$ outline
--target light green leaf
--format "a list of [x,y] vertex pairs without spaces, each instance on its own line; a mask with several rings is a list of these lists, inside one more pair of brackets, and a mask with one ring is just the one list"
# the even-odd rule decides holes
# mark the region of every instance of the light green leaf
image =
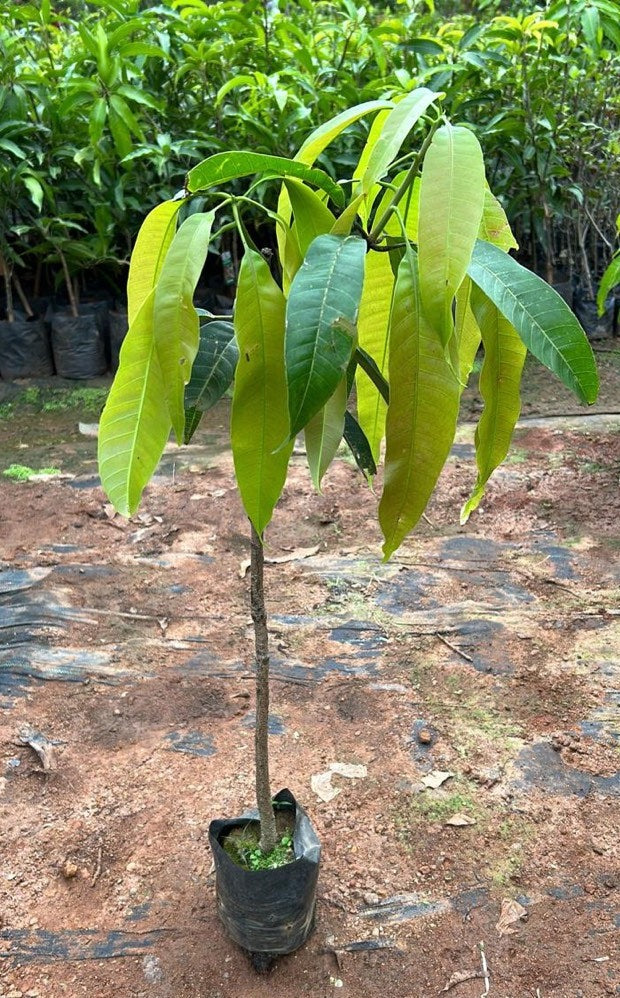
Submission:
[[511,229],[505,212],[502,206],[492,193],[488,186],[485,187],[483,213],[479,231],[478,238],[495,245],[506,252],[512,249],[519,249],[518,244]]
[[342,206],[344,202],[344,191],[322,170],[310,167],[301,162],[282,157],[244,151],[233,151],[215,154],[192,168],[188,174],[186,183],[188,191],[193,193],[226,183],[234,179],[259,173],[279,177],[295,177],[305,182],[324,190],[333,200],[336,205]]
[[[394,283],[394,278],[388,253],[370,251],[367,255],[363,290],[358,321],[358,338],[360,347],[374,359],[381,373],[386,377],[388,372],[389,331],[390,313]],[[385,429],[386,405],[377,388],[363,371],[358,368],[356,375],[357,401],[357,419],[368,440],[375,463],[379,460],[380,449]]]
[[234,326],[240,356],[235,375],[231,422],[231,440],[236,477],[245,510],[259,535],[263,534],[283,489],[293,441],[281,448],[282,441],[288,438],[289,421],[286,400],[284,348],[285,298],[271,275],[268,265],[262,255],[247,247],[240,268],[235,306]]
[[295,225],[295,230],[302,259],[305,255],[310,244],[317,236],[330,232],[335,222],[335,217],[321,198],[312,190],[296,180],[285,179],[285,183],[292,206]]
[[110,97],[110,105],[118,115],[130,133],[139,140],[144,141],[144,134],[140,125],[137,119],[124,99],[113,93]]
[[472,294],[472,306],[478,327],[481,331],[484,348],[484,359],[479,382],[480,392],[484,402],[484,408],[476,429],[475,441],[478,476],[473,492],[461,511],[461,523],[465,523],[470,515],[478,506],[484,495],[485,487],[492,473],[506,457],[520,410],[520,398],[519,389],[523,367],[527,351],[516,331],[496,307],[475,285]]
[[[393,107],[393,102],[385,100],[374,100],[354,106],[340,113],[331,119],[317,127],[304,142],[295,157],[296,161],[312,166],[320,154],[350,125],[364,116]],[[290,200],[286,190],[283,186],[278,202],[278,213],[287,223],[290,219],[291,211]],[[357,211],[357,206],[347,229],[339,228],[335,234],[348,235]],[[282,233],[280,228],[277,232],[279,256],[283,259]]]
[[599,318],[604,313],[606,300],[611,291],[620,283],[620,253],[617,253],[611,261],[602,276],[596,299]]
[[363,282],[366,247],[364,240],[353,236],[339,237],[327,234],[317,237],[308,249],[305,259],[291,286],[286,311],[285,357],[290,419],[290,436],[294,437],[324,405],[336,389],[346,369],[356,344],[356,324]]
[[420,291],[422,303],[428,319],[438,329],[443,345],[447,344],[453,331],[452,308],[453,298],[466,273],[482,219],[485,185],[484,166],[481,148],[475,136],[467,127],[444,125],[436,132],[424,159],[421,178],[418,234]]
[[138,233],[131,258],[127,290],[129,325],[133,323],[146,299],[156,284],[167,252],[174,237],[178,213],[182,201],[166,201],[156,207],[147,215]]
[[142,305],[130,327],[121,348],[119,368],[100,419],[98,439],[99,472],[104,490],[116,510],[124,516],[131,516],[138,507],[142,492],[154,472],[167,441],[171,426],[168,410],[164,402],[164,388],[163,379],[152,336],[154,295],[152,290]]
[[367,164],[361,180],[361,188],[364,193],[369,193],[375,183],[383,177],[414,125],[433,102],[437,100],[438,94],[423,87],[413,90],[397,103],[388,115],[369,155]]
[[468,270],[469,276],[485,293],[514,327],[529,351],[584,402],[593,403],[597,398],[599,382],[592,349],[583,330],[575,316],[560,296],[543,280],[520,265],[512,258],[497,247],[478,240]]
[[309,421],[304,430],[307,459],[315,489],[320,492],[321,481],[338,450],[344,432],[345,414],[347,403],[347,384],[345,376],[340,382],[334,393],[318,413]]
[[460,386],[447,360],[437,330],[431,325],[422,309],[416,254],[408,248],[398,269],[390,331],[390,402],[387,415],[384,487],[379,506],[379,519],[385,540],[383,547],[385,559],[389,558],[422,516],[451,448],[455,433],[460,395]]
[[184,400],[185,386],[190,379],[192,365],[199,346],[199,318],[193,303],[194,292],[207,256],[214,213],[195,213],[186,219],[176,233],[165,258],[155,290],[154,321],[154,339],[164,381],[164,392],[178,444],[183,442],[185,417]]
[[481,342],[481,333],[471,306],[472,283],[470,278],[466,277],[456,293],[455,330],[458,354],[459,376],[462,388],[466,385],[474,365],[477,352]]
[[43,204],[44,192],[42,186],[36,177],[27,174],[22,176],[23,183],[30,195],[31,199],[40,212]]

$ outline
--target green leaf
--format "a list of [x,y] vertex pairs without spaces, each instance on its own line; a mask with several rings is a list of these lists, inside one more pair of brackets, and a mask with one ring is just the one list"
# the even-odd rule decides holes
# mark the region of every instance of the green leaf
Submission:
[[461,511],[461,523],[465,523],[470,515],[478,506],[484,495],[486,484],[494,470],[501,464],[508,452],[512,436],[520,411],[520,381],[527,350],[513,327],[490,300],[475,286],[472,293],[472,306],[478,327],[481,331],[485,354],[479,382],[480,392],[484,402],[484,408],[476,429],[475,439],[478,474],[473,492]]
[[261,254],[248,247],[242,259],[238,280],[234,323],[239,355],[235,376],[231,422],[231,440],[236,477],[245,510],[259,535],[263,534],[283,489],[293,441],[281,448],[282,441],[288,437],[288,419],[284,362],[285,299]]
[[356,323],[362,289],[366,248],[364,240],[353,236],[340,237],[328,234],[317,237],[308,249],[305,259],[291,286],[286,311],[285,351],[291,438],[295,436],[323,406],[334,392],[345,372],[356,343]]
[[186,404],[185,411],[184,445],[190,443],[199,424],[203,416],[203,412],[196,408]]
[[318,236],[330,232],[336,220],[333,214],[327,206],[315,192],[298,181],[290,179],[285,179],[286,188],[288,192],[293,212],[297,239],[302,258],[304,257],[311,242]]
[[137,119],[125,101],[115,93],[110,96],[110,105],[122,120],[128,131],[135,137],[144,142],[144,133]]
[[171,424],[167,407],[163,404],[164,388],[163,379],[152,336],[154,295],[152,291],[143,303],[129,329],[121,348],[120,365],[100,419],[98,439],[99,472],[104,490],[116,510],[123,515],[130,516],[136,511],[144,488],[152,476],[168,439]]
[[[394,285],[394,278],[388,253],[372,252],[367,253],[363,291],[358,322],[358,335],[360,347],[373,358],[383,376],[387,376],[388,366],[390,312]],[[362,429],[369,442],[375,463],[379,458],[380,448],[385,429],[386,405],[377,388],[363,371],[359,369],[356,373],[357,401],[357,418]]]
[[346,377],[343,377],[334,393],[322,408],[305,426],[304,433],[307,459],[315,489],[319,492],[322,479],[337,452],[344,432],[345,414],[347,403],[347,386]]
[[186,415],[186,444],[187,442],[187,414],[189,409],[202,413],[207,411],[219,401],[232,383],[239,355],[238,349],[234,335],[234,327],[232,323],[224,320],[217,320],[202,323],[200,327],[200,343],[192,368],[191,378],[185,389],[184,403]]
[[154,208],[146,217],[139,231],[131,258],[127,290],[129,325],[133,323],[144,302],[156,284],[167,252],[174,237],[178,212],[181,206],[182,201],[166,201]]
[[0,138],[0,149],[11,153],[21,160],[26,159],[27,154],[18,146],[12,140],[4,138]]
[[505,211],[500,203],[487,186],[485,188],[483,213],[478,235],[478,239],[494,244],[506,252],[512,249],[519,249],[518,244],[510,227]]
[[90,140],[92,145],[97,145],[102,135],[108,111],[108,106],[105,98],[100,97],[94,102],[89,118],[89,132]]
[[471,306],[472,283],[470,278],[466,277],[456,293],[455,330],[459,363],[459,376],[462,388],[466,386],[474,364],[477,352],[481,342],[481,333]]
[[485,293],[514,327],[529,351],[584,402],[592,403],[596,400],[599,384],[593,353],[584,331],[575,316],[560,296],[538,276],[527,270],[500,249],[488,243],[477,241],[468,271],[471,278]]
[[423,87],[412,91],[396,104],[387,117],[369,156],[367,165],[361,180],[361,188],[364,193],[369,193],[375,183],[383,177],[414,125],[432,103],[437,100],[438,94]]
[[312,168],[300,162],[282,157],[244,151],[234,151],[215,154],[191,169],[187,177],[187,190],[193,193],[223,184],[233,179],[259,173],[279,177],[295,177],[305,182],[324,190],[334,201],[336,205],[342,206],[344,202],[344,192],[323,170]]
[[121,160],[130,153],[132,149],[132,145],[131,134],[125,123],[116,110],[110,105],[108,117],[108,121],[117,154]]
[[[295,157],[296,161],[312,166],[320,154],[350,125],[364,116],[386,109],[390,109],[394,106],[391,101],[383,100],[374,100],[354,106],[340,113],[331,119],[317,127],[305,140]],[[278,213],[287,223],[290,218],[291,208],[287,191],[283,187],[278,202]],[[347,208],[344,213],[352,225],[357,213],[357,205],[353,213]],[[278,242],[280,258],[282,258],[281,233],[279,229],[278,234]],[[345,232],[340,227],[335,234],[348,235],[351,228],[347,227]],[[338,218],[336,225],[340,222]]]
[[482,219],[485,185],[484,166],[481,148],[475,136],[468,128],[445,125],[436,132],[424,159],[421,178],[418,231],[420,292],[423,307],[429,321],[438,328],[443,345],[447,344],[453,330],[452,305],[454,296],[466,273]]
[[31,199],[40,212],[43,204],[44,192],[42,186],[36,177],[27,174],[22,176],[23,183],[30,195]]
[[416,254],[408,247],[399,267],[394,295],[390,332],[390,359],[389,364],[390,402],[387,415],[384,487],[379,506],[379,520],[385,539],[383,547],[385,559],[389,558],[422,516],[451,448],[455,433],[460,395],[460,386],[448,362],[436,328],[429,322],[422,308]]
[[185,386],[190,379],[192,365],[199,346],[199,318],[193,303],[194,292],[207,256],[214,213],[195,213],[186,219],[176,233],[163,263],[155,291],[154,322],[154,338],[164,382],[164,389],[172,423],[178,443],[183,443],[185,415],[184,402]]
[[366,436],[354,416],[347,410],[345,414],[345,420],[343,437],[349,448],[358,467],[369,482],[377,472],[377,467],[373,457],[369,442]]
[[596,300],[598,313],[599,317],[603,315],[606,300],[609,294],[620,281],[620,254],[616,254],[606,269],[601,279]]

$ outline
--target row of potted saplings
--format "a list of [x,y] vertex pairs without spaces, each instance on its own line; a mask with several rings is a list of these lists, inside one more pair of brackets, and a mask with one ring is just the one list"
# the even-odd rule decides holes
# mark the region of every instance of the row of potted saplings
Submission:
[[68,306],[57,306],[45,300],[31,303],[22,293],[15,302],[10,277],[5,282],[5,297],[4,320],[0,322],[0,375],[4,380],[55,375],[69,379],[83,380],[99,376],[117,368],[120,346],[127,330],[127,316],[125,311],[112,309],[107,301],[77,303],[74,296]]

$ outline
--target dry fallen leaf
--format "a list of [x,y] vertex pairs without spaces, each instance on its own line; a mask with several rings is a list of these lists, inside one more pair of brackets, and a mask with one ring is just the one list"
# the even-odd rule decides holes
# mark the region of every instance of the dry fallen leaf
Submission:
[[423,784],[428,788],[433,789],[437,789],[450,778],[454,775],[452,772],[434,770],[427,774],[422,780]]
[[461,812],[457,812],[444,822],[448,826],[460,827],[474,825],[476,824],[476,820],[465,813]]
[[354,764],[335,762],[330,764],[330,768],[331,772],[344,777],[355,779],[363,778],[367,776],[367,766],[360,764]]
[[447,992],[459,984],[471,980],[482,977],[481,971],[475,970],[473,971],[469,971],[455,972],[451,977],[442,990],[442,993]]
[[332,786],[331,782],[332,774],[331,769],[322,773],[312,775],[311,780],[311,789],[321,801],[327,803],[334,799],[340,792],[340,790]]
[[499,920],[496,926],[497,931],[501,936],[509,934],[513,934],[518,930],[512,926],[521,921],[527,919],[528,913],[527,909],[521,905],[518,901],[509,898],[503,900]]

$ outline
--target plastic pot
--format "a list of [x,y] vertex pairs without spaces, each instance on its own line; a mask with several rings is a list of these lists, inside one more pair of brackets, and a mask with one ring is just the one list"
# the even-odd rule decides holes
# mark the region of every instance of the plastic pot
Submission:
[[6,379],[37,377],[47,377],[55,374],[47,329],[43,320],[35,318],[30,320],[0,321],[0,375]]
[[[248,871],[237,865],[225,851],[221,842],[232,829],[259,818],[255,809],[237,818],[212,821],[209,828],[209,839],[215,865],[218,914],[231,938],[252,956],[261,955],[267,958],[293,952],[304,943],[313,928],[315,903],[321,848],[319,840],[307,814],[289,790],[283,789],[274,798],[274,810],[293,808],[294,818],[293,843],[295,861],[273,870]],[[256,969],[265,969],[265,965],[253,959]]]
[[107,324],[107,305],[98,306],[79,306],[80,313],[77,317],[63,312],[54,312],[52,316],[52,345],[56,371],[59,376],[76,380],[84,380],[105,374],[107,367],[105,352],[105,328]]

